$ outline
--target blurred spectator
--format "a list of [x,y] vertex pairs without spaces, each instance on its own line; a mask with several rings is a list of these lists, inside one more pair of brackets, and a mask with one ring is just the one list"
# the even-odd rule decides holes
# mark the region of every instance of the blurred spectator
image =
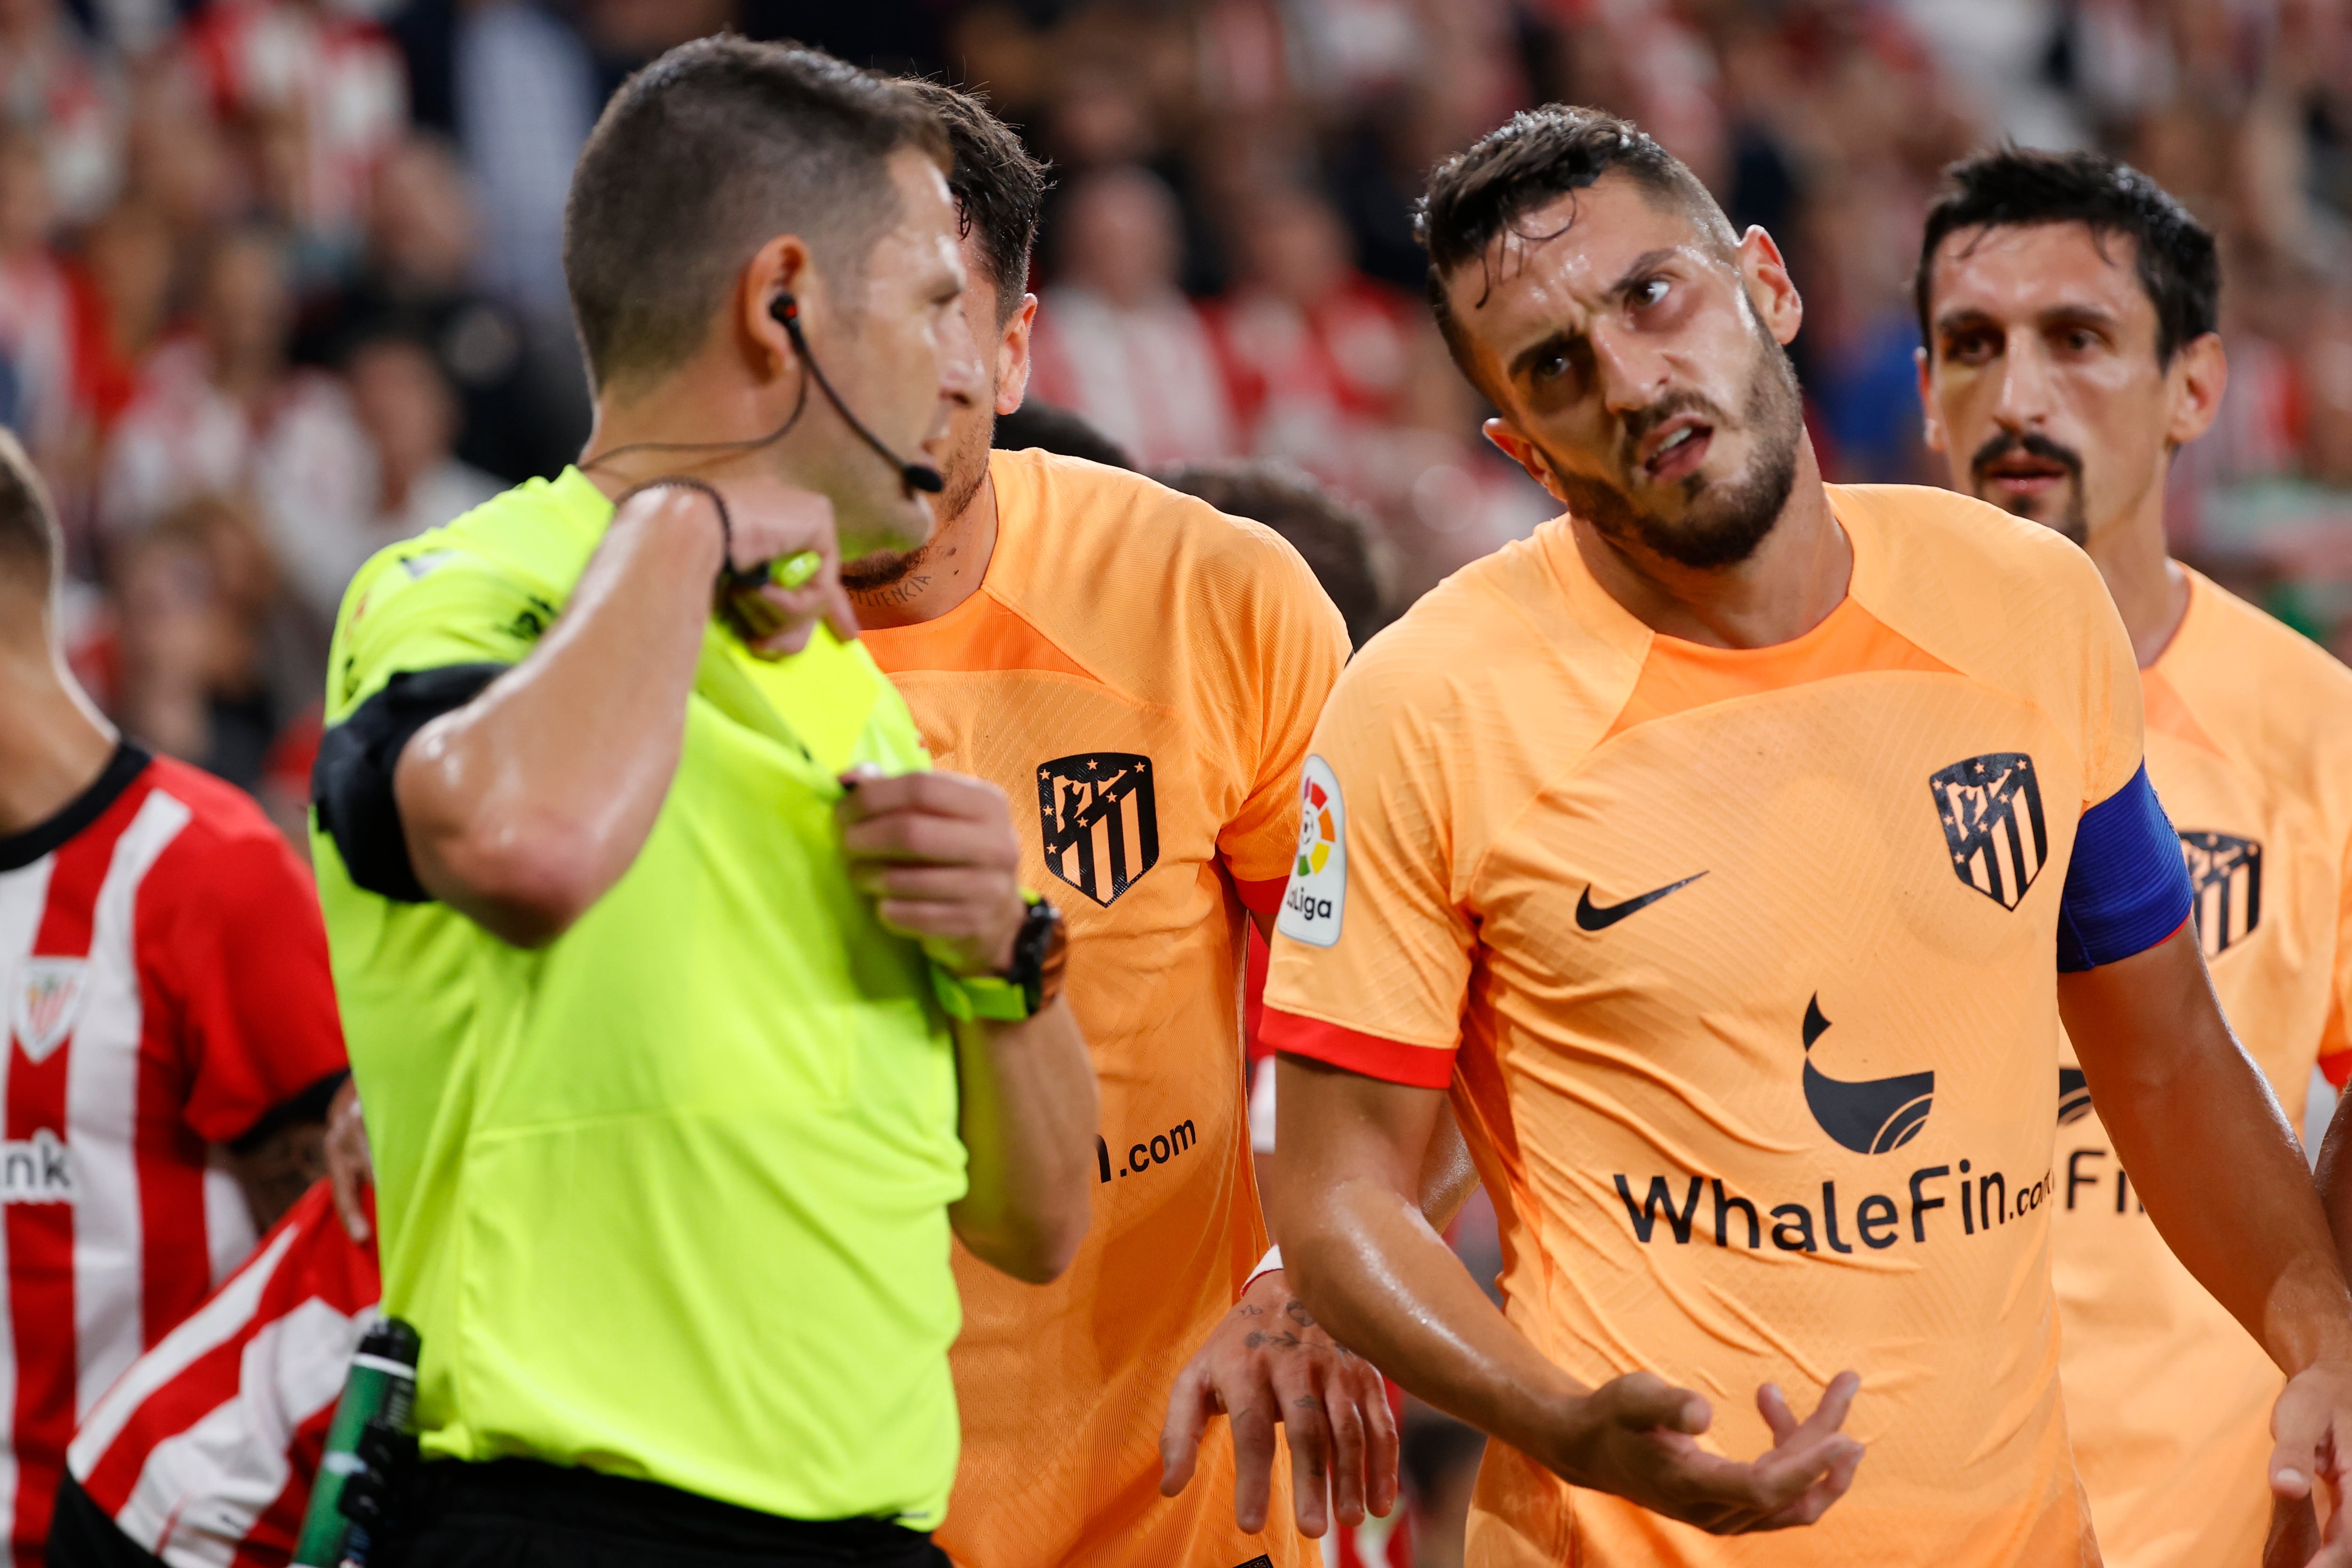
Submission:
[[1198,309],[1176,289],[1180,241],[1177,204],[1163,182],[1140,169],[1120,168],[1084,176],[1072,184],[1056,214],[1064,227],[1054,242],[1057,280],[1046,288],[1035,334],[1035,392],[1078,413],[1147,465],[1228,455],[1238,446],[1210,332]]
[[38,134],[48,183],[61,218],[71,224],[90,218],[112,198],[121,180],[122,150],[118,83],[66,15],[58,0],[0,0],[0,121],[33,130]]
[[343,585],[317,563],[338,558],[338,541],[364,532],[379,495],[374,457],[342,387],[330,376],[292,369],[286,357],[291,309],[284,255],[273,239],[245,229],[224,235],[212,249],[199,275],[194,335],[166,343],[152,354],[138,390],[109,441],[100,497],[100,528],[109,540],[129,540],[181,501],[204,494],[249,496],[258,507],[265,536],[293,571],[296,587],[320,619],[331,621]]
[[287,594],[250,509],[217,497],[202,497],[178,507],[125,549],[118,563],[114,582],[122,611],[118,622],[119,714],[127,731],[157,749],[199,766],[251,791],[259,789],[272,748],[288,720],[318,702],[325,650],[320,624]]
[[1128,453],[1076,414],[1031,395],[1015,413],[996,418],[992,444],[996,449],[1014,451],[1034,448],[1130,470],[1137,466]]
[[1255,520],[1274,530],[1299,552],[1345,621],[1352,646],[1360,648],[1388,620],[1371,552],[1368,524],[1307,474],[1280,462],[1256,461],[1187,465],[1166,472],[1160,478],[1168,486],[1200,498],[1227,515]]
[[458,404],[432,352],[411,338],[390,334],[362,340],[344,366],[353,406],[375,452],[379,491],[373,514],[363,528],[342,538],[312,537],[319,565],[307,570],[321,583],[332,582],[338,598],[355,570],[380,548],[447,523],[507,486],[500,480],[456,458],[451,450],[458,422]]
[[1261,455],[1284,458],[1327,477],[1341,478],[1359,469],[1361,448],[1379,441],[1399,415],[1411,333],[1429,329],[1412,314],[1418,306],[1354,270],[1351,239],[1330,204],[1313,192],[1287,185],[1259,193],[1244,208],[1238,232],[1244,283],[1212,316],[1229,379],[1234,413],[1244,446]]
[[509,483],[555,473],[577,452],[586,434],[580,409],[576,362],[552,381],[530,348],[531,328],[520,311],[475,286],[478,227],[471,189],[452,149],[437,137],[414,133],[386,156],[375,178],[364,266],[349,287],[320,301],[310,313],[298,344],[298,357],[313,363],[337,364],[362,335],[401,331],[426,344],[461,402],[456,453],[465,462]]
[[562,214],[572,165],[601,103],[593,57],[583,39],[551,14],[524,0],[483,0],[460,9],[454,47],[454,101],[458,138],[480,193],[487,236],[481,276],[491,290],[541,320],[569,321],[569,303],[562,268]]
[[406,86],[399,52],[377,26],[324,0],[209,0],[188,31],[187,57],[220,118],[247,131],[277,163],[285,185],[281,198],[295,235],[304,276],[329,277],[357,250],[367,191],[375,166],[401,133],[406,120]]
[[109,210],[85,231],[77,288],[76,340],[84,395],[96,435],[102,437],[134,398],[141,367],[164,334],[175,260],[170,231],[155,208],[128,202]]
[[0,421],[16,431],[38,463],[52,465],[61,456],[74,414],[73,301],[68,277],[47,244],[54,215],[42,144],[34,131],[0,128],[0,361],[6,363],[5,382],[0,383]]

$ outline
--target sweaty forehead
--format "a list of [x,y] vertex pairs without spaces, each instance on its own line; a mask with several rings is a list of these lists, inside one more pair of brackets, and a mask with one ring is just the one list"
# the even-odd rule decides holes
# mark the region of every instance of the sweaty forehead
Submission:
[[1507,345],[1533,330],[1577,329],[1642,257],[1663,252],[1681,253],[1702,264],[1713,258],[1706,237],[1686,214],[1622,174],[1609,174],[1590,187],[1563,193],[1517,216],[1480,256],[1459,266],[1447,280],[1449,310],[1459,327],[1495,352],[1507,354]]
[[2084,223],[2057,223],[1958,229],[1939,242],[1929,276],[1932,315],[1938,321],[1963,311],[2005,320],[2030,319],[2057,308],[2092,307],[2128,320],[2154,312],[2137,276],[2135,240],[2122,234],[2097,235]]

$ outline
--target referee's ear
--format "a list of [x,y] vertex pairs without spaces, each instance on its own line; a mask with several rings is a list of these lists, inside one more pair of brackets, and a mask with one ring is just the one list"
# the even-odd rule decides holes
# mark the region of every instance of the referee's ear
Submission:
[[[803,330],[819,335],[814,323],[832,324],[832,300],[814,263],[811,248],[798,235],[787,234],[770,238],[754,254],[739,277],[731,308],[740,351],[760,386],[792,397],[799,392],[799,364],[780,307],[788,298],[797,308]],[[790,411],[779,410],[773,417],[750,421],[757,428],[773,428]]]

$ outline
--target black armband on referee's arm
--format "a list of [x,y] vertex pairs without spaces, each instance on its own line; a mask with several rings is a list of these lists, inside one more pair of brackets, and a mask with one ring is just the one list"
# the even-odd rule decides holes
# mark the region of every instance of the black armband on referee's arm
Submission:
[[483,662],[397,674],[342,721],[323,734],[311,779],[311,797],[320,825],[332,841],[355,885],[399,903],[434,902],[415,875],[395,800],[393,777],[402,751],[420,728],[441,715],[465,706],[510,666]]

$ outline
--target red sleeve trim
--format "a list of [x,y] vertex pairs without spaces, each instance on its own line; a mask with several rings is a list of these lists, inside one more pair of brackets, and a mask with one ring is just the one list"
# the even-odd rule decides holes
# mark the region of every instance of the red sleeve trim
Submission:
[[1277,915],[1288,881],[1287,875],[1265,881],[1252,881],[1234,876],[1234,884],[1241,902],[1253,913],[1271,918]]
[[1277,1052],[1318,1061],[1368,1077],[1414,1087],[1443,1089],[1451,1084],[1455,1051],[1414,1044],[1363,1032],[1267,1006],[1261,1014],[1260,1040]]
[[2341,1091],[2352,1078],[2352,1049],[2320,1057],[2317,1063],[2319,1070],[2331,1084]]

